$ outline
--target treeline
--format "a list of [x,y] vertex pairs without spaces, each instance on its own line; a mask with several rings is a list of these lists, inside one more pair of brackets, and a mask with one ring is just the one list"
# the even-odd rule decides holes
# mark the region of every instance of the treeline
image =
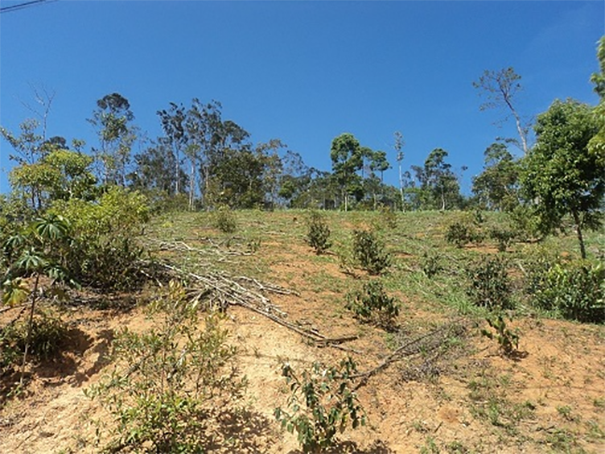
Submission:
[[[138,127],[128,99],[116,92],[99,99],[89,121],[96,131],[97,143],[89,148],[80,139],[69,142],[62,136],[47,137],[46,120],[50,112],[52,97],[37,97],[44,111],[37,114],[42,121],[29,119],[23,122],[19,133],[0,128],[1,136],[12,146],[15,165],[9,176],[12,191],[4,205],[18,206],[17,211],[41,213],[56,200],[82,199],[90,201],[114,185],[144,193],[157,208],[215,209],[224,205],[234,209],[258,208],[373,209],[386,205],[394,210],[465,209],[512,211],[523,206],[539,217],[540,228],[545,232],[557,228],[561,216],[571,215],[578,227],[594,225],[600,211],[603,192],[603,102],[596,108],[571,100],[554,102],[548,111],[538,116],[534,125],[535,143],[530,145],[529,128],[515,108],[515,97],[520,88],[520,78],[511,67],[500,71],[488,71],[474,84],[488,100],[481,108],[502,107],[509,110],[516,122],[519,138],[498,139],[484,151],[485,165],[481,174],[473,178],[471,196],[464,196],[460,190],[460,175],[467,167],[455,170],[448,161],[448,152],[440,147],[431,151],[422,166],[411,166],[405,171],[403,135],[395,133],[395,148],[399,179],[398,187],[384,183],[383,173],[392,168],[385,151],[365,147],[349,132],[334,138],[330,146],[331,170],[327,171],[308,166],[300,155],[277,138],[264,143],[253,143],[249,132],[232,120],[225,119],[219,102],[193,99],[189,105],[171,103],[157,114],[164,134],[150,141]],[[602,41],[598,53],[601,71],[591,77],[602,100],[604,50]],[[508,148],[515,143],[523,153],[519,159]]]

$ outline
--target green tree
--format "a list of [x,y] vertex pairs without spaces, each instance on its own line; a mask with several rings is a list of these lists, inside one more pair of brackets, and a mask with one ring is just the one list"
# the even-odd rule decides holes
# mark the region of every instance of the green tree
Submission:
[[487,148],[484,153],[485,163],[483,172],[479,175],[473,178],[473,186],[472,190],[478,199],[481,206],[490,210],[509,211],[519,204],[518,191],[519,167],[513,156],[502,143],[494,143]]
[[600,164],[605,164],[605,35],[599,42],[597,53],[597,57],[599,62],[600,72],[592,75],[591,80],[595,85],[594,91],[599,95],[600,99],[599,105],[595,109],[595,114],[600,127],[599,132],[593,137],[589,143],[589,151]]
[[589,142],[599,131],[599,122],[591,107],[573,100],[562,101],[556,100],[547,111],[538,117],[535,127],[537,142],[525,159],[521,182],[523,190],[528,200],[534,201],[540,229],[545,235],[561,227],[564,216],[571,215],[575,225],[582,258],[587,258],[583,237],[583,229],[596,229],[601,225],[602,215],[600,209],[605,191],[605,162],[599,159],[598,155],[587,150]]
[[96,128],[99,139],[100,148],[94,150],[101,167],[100,173],[104,184],[118,184],[122,186],[126,186],[126,177],[127,167],[130,161],[132,145],[136,139],[136,131],[131,123],[134,118],[129,101],[119,93],[112,93],[105,96],[97,101],[97,108],[93,112],[93,116],[88,121]]
[[445,159],[448,157],[448,152],[440,148],[435,148],[428,156],[423,167],[411,166],[421,187],[419,189],[420,193],[421,203],[424,208],[439,209],[443,210],[453,208],[459,205],[461,200],[460,191],[458,180],[451,168],[451,164],[447,163]]
[[344,133],[333,139],[331,147],[331,156],[333,172],[340,189],[345,211],[348,211],[350,194],[359,188],[361,180],[357,172],[361,170],[363,166],[363,156],[362,149],[357,139],[351,133]]

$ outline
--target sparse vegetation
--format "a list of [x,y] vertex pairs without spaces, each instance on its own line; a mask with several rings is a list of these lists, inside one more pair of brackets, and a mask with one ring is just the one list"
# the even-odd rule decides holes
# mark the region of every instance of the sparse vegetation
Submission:
[[300,445],[305,453],[320,453],[326,448],[333,446],[339,433],[343,433],[349,425],[354,429],[366,423],[366,417],[364,411],[353,389],[354,382],[353,377],[357,371],[356,366],[352,359],[348,358],[340,362],[339,366],[326,366],[317,362],[312,365],[311,369],[297,373],[288,362],[282,364],[282,373],[289,387],[290,392],[285,409],[279,407],[275,409],[275,417],[289,433],[296,431]]

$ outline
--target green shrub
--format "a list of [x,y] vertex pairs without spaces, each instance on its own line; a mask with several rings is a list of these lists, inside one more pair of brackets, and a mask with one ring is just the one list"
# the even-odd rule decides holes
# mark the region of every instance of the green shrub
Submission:
[[516,236],[515,232],[511,230],[506,228],[496,227],[492,227],[489,231],[489,237],[496,241],[497,247],[499,252],[505,252],[512,242]]
[[141,279],[139,272],[139,261],[144,251],[138,244],[137,239],[142,233],[143,225],[149,218],[149,210],[146,197],[135,191],[128,191],[118,187],[112,187],[95,202],[89,202],[77,199],[55,202],[49,212],[61,214],[70,221],[72,228],[72,240],[65,252],[64,262],[71,275],[83,285],[105,289],[117,289],[130,288]]
[[602,263],[592,264],[586,261],[575,261],[567,263],[555,263],[535,273],[532,280],[532,299],[535,305],[542,309],[558,312],[562,317],[583,322],[600,323],[605,322],[605,268]]
[[346,298],[347,300],[346,308],[354,312],[357,317],[367,322],[373,323],[386,329],[391,329],[394,323],[394,319],[399,315],[399,307],[396,302],[395,298],[388,296],[384,290],[383,284],[378,280],[371,280],[363,285],[362,290],[349,293]]
[[319,255],[323,253],[331,247],[331,243],[329,240],[331,232],[324,217],[320,214],[316,212],[311,212],[307,221],[307,227],[308,227],[306,239],[307,244],[314,249],[316,254]]
[[297,432],[299,442],[304,453],[319,453],[334,445],[337,434],[344,432],[349,423],[353,429],[365,424],[365,414],[353,389],[356,366],[351,358],[345,358],[338,367],[328,367],[318,363],[313,363],[311,370],[304,370],[298,376],[289,363],[283,363],[282,372],[290,389],[290,394],[287,401],[287,409],[275,408],[275,417],[289,433]]
[[385,246],[376,236],[374,232],[362,230],[353,230],[353,256],[355,261],[364,269],[372,275],[379,275],[389,267],[391,262],[391,256],[386,250]]
[[440,256],[434,253],[430,252],[424,252],[421,260],[420,265],[424,274],[429,278],[433,277],[443,270],[443,265],[442,267]]
[[496,340],[502,353],[508,357],[512,357],[518,351],[519,337],[518,333],[510,330],[506,325],[502,315],[499,315],[494,318],[487,318],[486,320],[488,324],[494,331],[494,332],[484,329],[481,330],[481,333],[488,338]]
[[468,279],[467,294],[475,305],[499,310],[514,308],[511,298],[511,285],[507,270],[505,261],[498,257],[484,256],[481,259],[472,263],[466,268],[466,273]]
[[[48,310],[41,310],[36,313],[32,319],[28,351],[29,358],[33,358],[38,361],[47,361],[57,358],[70,341],[68,326],[58,315]],[[28,331],[29,321],[21,320],[13,324],[7,325],[0,330],[0,371],[7,371],[20,365],[24,354],[28,338]]]
[[445,237],[446,241],[455,245],[460,248],[464,247],[468,243],[481,243],[483,236],[479,228],[473,223],[466,220],[457,220],[448,225]]
[[219,230],[224,233],[234,233],[237,229],[237,223],[235,215],[233,211],[229,207],[222,206],[215,211],[213,218],[213,226]]
[[[217,422],[214,418],[221,414],[228,416],[230,410],[238,412],[233,403],[241,394],[246,382],[238,376],[235,364],[236,348],[228,344],[226,331],[220,328],[220,316],[216,313],[205,316],[201,329],[198,317],[198,302],[188,301],[185,290],[178,284],[171,281],[168,295],[157,300],[149,309],[156,323],[151,329],[138,333],[125,329],[114,339],[112,357],[115,362],[113,370],[85,392],[88,396],[99,400],[113,417],[113,424],[109,425],[109,440],[105,450],[113,452],[164,453],[192,453],[205,452],[213,437]],[[105,437],[107,427],[100,423],[100,436]]]

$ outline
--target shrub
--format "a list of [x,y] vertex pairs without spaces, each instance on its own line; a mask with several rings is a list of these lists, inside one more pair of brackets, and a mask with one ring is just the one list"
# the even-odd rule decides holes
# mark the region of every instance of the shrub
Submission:
[[227,207],[222,206],[214,214],[213,223],[214,227],[218,229],[224,233],[234,233],[237,229],[237,223],[235,215],[232,210]]
[[183,287],[171,281],[168,294],[151,305],[150,311],[156,321],[154,327],[142,333],[136,333],[126,329],[119,334],[113,344],[112,358],[116,362],[113,371],[101,379],[100,383],[89,388],[86,392],[89,397],[99,399],[112,415],[114,423],[110,429],[107,450],[112,452],[169,453],[189,453],[204,452],[212,437],[215,424],[211,417],[220,414],[227,415],[235,399],[239,397],[246,383],[238,376],[234,361],[236,349],[227,343],[227,332],[220,328],[220,316],[214,312],[206,316],[201,329],[198,318],[198,302],[189,302]]
[[505,356],[510,357],[514,356],[518,349],[519,340],[519,336],[517,332],[514,332],[508,329],[502,315],[499,315],[495,318],[486,318],[488,325],[495,331],[493,332],[484,329],[480,330],[483,335],[491,339],[495,339],[498,343],[501,351]]
[[498,250],[500,252],[505,252],[512,242],[516,235],[512,230],[506,228],[496,227],[492,227],[489,231],[489,237],[496,241]]
[[567,263],[556,263],[535,273],[532,280],[533,302],[539,308],[558,312],[562,317],[583,322],[601,323],[605,321],[605,268],[602,263],[592,264],[586,261],[575,261]]
[[376,280],[372,280],[364,284],[361,291],[355,291],[348,294],[346,307],[354,312],[356,316],[365,321],[373,323],[386,329],[392,329],[395,317],[399,314],[399,307],[396,302],[395,298],[388,296],[384,290],[382,282]]
[[390,266],[391,260],[391,256],[386,250],[384,245],[376,236],[373,232],[362,230],[353,230],[353,256],[355,260],[362,268],[366,270],[372,275],[379,275]]
[[434,253],[428,252],[424,252],[420,263],[423,273],[429,278],[433,277],[443,270],[443,267],[441,263],[440,256]]
[[480,231],[474,223],[464,220],[460,221],[456,221],[448,225],[445,237],[446,241],[455,245],[460,248],[464,247],[468,243],[479,243],[483,240],[483,236]]
[[328,367],[318,363],[313,363],[311,370],[304,370],[298,376],[289,363],[283,363],[282,372],[290,389],[286,411],[280,407],[275,409],[275,417],[289,433],[297,432],[299,442],[304,453],[318,453],[329,447],[334,445],[337,434],[343,432],[350,423],[353,429],[365,424],[365,414],[353,389],[356,366],[351,358],[345,358],[338,367]]
[[319,255],[323,253],[332,246],[329,240],[331,232],[324,217],[316,212],[311,212],[308,219],[307,224],[308,229],[306,238],[306,242],[314,249],[316,254]]
[[121,289],[130,287],[140,279],[138,262],[144,252],[137,242],[137,237],[141,234],[143,224],[149,219],[149,210],[146,197],[135,191],[128,191],[118,187],[111,187],[95,203],[76,199],[55,202],[50,211],[56,214],[61,214],[70,221],[72,228],[72,240],[65,253],[65,264],[72,276],[82,284],[102,289]]
[[490,309],[512,309],[513,305],[510,297],[511,293],[511,286],[505,262],[498,257],[484,256],[479,260],[472,263],[467,267],[466,272],[468,280],[467,293],[471,300],[476,305],[486,307]]

